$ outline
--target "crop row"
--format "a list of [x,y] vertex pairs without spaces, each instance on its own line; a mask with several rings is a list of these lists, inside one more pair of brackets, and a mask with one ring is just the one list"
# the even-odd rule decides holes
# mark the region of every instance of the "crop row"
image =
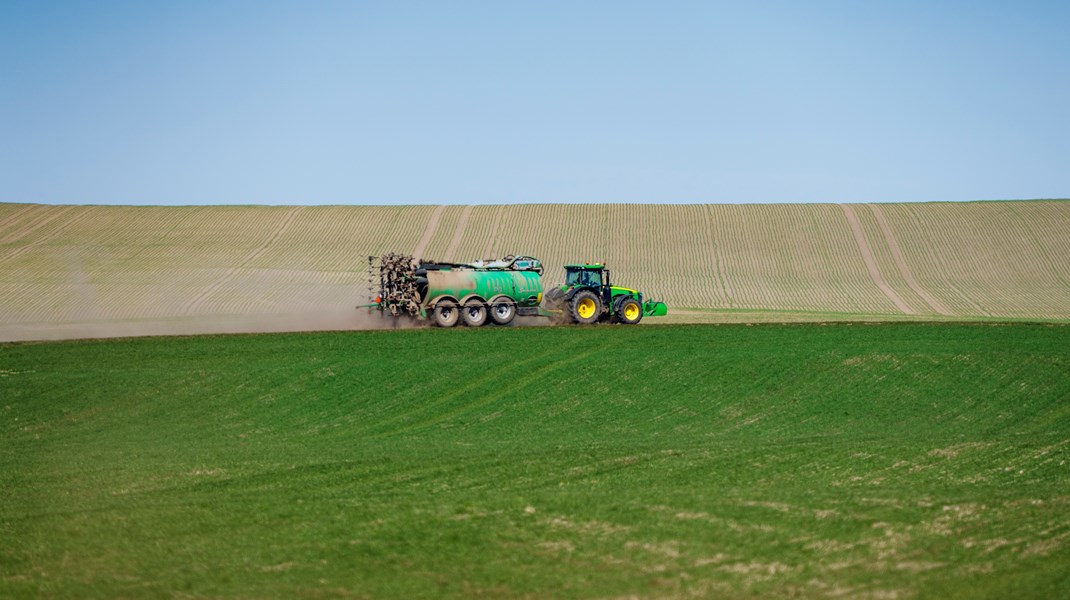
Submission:
[[390,251],[415,252],[426,258],[457,261],[524,253],[544,261],[547,283],[562,279],[561,264],[605,260],[615,272],[615,281],[655,295],[677,308],[818,312],[867,315],[945,317],[972,316],[1070,319],[1070,201],[950,204],[821,205],[537,205],[360,207],[133,207],[0,204],[0,323],[55,322],[305,311],[323,307],[350,306],[365,299],[367,256]]

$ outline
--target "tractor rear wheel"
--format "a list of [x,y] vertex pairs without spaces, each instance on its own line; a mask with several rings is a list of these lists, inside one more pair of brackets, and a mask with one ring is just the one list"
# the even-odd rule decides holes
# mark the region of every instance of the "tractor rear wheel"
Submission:
[[466,325],[473,327],[478,327],[483,325],[487,319],[487,307],[481,300],[473,299],[466,302],[462,311],[462,316]]
[[435,306],[433,314],[434,322],[441,327],[452,327],[457,324],[460,316],[460,312],[455,302],[451,300],[443,300],[438,302]]
[[512,300],[502,299],[497,301],[492,305],[490,315],[491,319],[498,325],[507,325],[512,322],[516,314],[516,307]]
[[557,310],[563,308],[565,301],[565,293],[558,287],[554,286],[544,293],[543,303],[546,307]]
[[590,324],[596,322],[602,315],[602,304],[601,300],[595,293],[590,290],[583,290],[576,293],[573,297],[570,304],[570,313],[574,321],[581,324]]
[[627,324],[636,324],[642,319],[643,315],[642,307],[638,301],[634,298],[626,298],[618,304],[616,315],[620,322]]

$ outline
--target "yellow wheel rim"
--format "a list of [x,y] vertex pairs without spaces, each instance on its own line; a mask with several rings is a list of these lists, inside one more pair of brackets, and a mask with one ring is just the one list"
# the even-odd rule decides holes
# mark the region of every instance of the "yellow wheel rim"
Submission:
[[624,315],[626,320],[632,321],[636,320],[639,316],[640,312],[638,305],[633,303],[629,303],[624,310]]
[[594,300],[587,298],[583,298],[577,306],[577,312],[581,318],[586,319],[594,315],[596,307]]

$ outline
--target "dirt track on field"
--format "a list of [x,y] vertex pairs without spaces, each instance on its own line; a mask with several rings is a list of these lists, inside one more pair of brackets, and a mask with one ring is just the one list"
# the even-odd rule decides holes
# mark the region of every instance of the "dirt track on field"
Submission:
[[894,259],[895,265],[910,289],[920,296],[933,311],[946,316],[952,314],[937,299],[926,291],[915,279],[889,225],[878,205],[870,205],[869,209],[873,212],[885,240]]
[[437,206],[426,226],[424,233],[413,249],[412,256],[423,257],[426,249],[439,225],[445,206]]
[[915,314],[914,310],[902,300],[896,292],[886,282],[877,266],[875,257],[866,239],[857,216],[850,205],[840,204],[847,219],[865,265],[870,277],[883,294],[902,312],[906,314]]
[[450,261],[461,261],[466,260],[462,257],[457,257],[456,252],[469,221],[473,206],[469,205],[464,207],[449,245],[444,254],[443,260]]

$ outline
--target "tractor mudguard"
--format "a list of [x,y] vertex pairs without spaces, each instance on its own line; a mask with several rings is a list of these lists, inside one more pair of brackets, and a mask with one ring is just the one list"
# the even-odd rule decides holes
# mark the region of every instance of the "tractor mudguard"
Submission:
[[566,294],[566,302],[570,302],[575,295],[581,291],[586,290],[590,291],[600,298],[602,297],[599,289],[593,287],[585,286],[577,286],[570,289]]

